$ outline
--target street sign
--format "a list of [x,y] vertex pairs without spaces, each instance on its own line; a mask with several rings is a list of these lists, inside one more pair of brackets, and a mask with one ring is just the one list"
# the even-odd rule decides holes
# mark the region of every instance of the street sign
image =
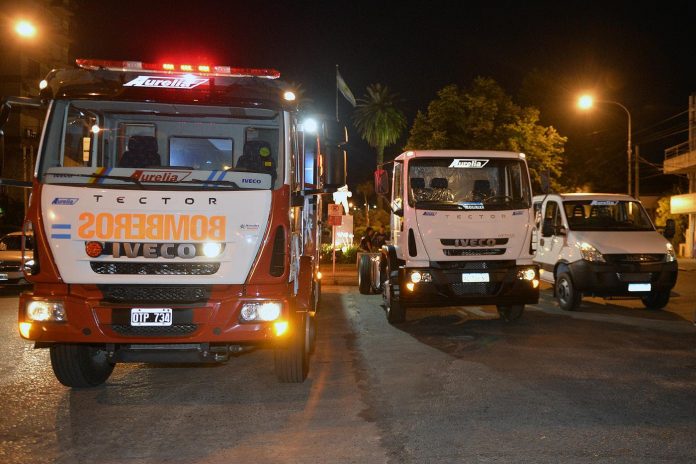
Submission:
[[338,216],[338,217],[342,216],[343,212],[343,208],[342,208],[341,204],[328,204],[328,213],[329,217],[334,217]]
[[[329,215],[328,220],[328,224],[334,226],[340,226],[342,223],[342,215],[337,215],[339,216],[333,215]],[[340,208],[340,205],[336,205],[339,206]]]

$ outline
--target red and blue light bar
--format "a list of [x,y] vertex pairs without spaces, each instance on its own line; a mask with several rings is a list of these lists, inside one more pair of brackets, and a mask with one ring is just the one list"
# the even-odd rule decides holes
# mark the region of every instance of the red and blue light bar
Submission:
[[153,63],[145,63],[138,61],[118,61],[106,60],[76,59],[76,65],[81,68],[91,70],[104,70],[125,72],[134,71],[146,71],[155,73],[170,74],[191,73],[203,76],[224,77],[253,77],[269,79],[278,79],[280,76],[280,72],[271,68],[241,68],[235,67],[204,64],[187,64],[163,63],[159,64]]

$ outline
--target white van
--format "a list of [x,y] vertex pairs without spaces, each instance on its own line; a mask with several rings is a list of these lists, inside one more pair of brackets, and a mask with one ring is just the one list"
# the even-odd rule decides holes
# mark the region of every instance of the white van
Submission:
[[631,196],[616,194],[570,193],[560,194],[536,195],[533,200],[540,236],[534,262],[539,265],[541,280],[554,285],[554,294],[563,310],[575,310],[579,305],[583,295],[606,297],[639,297],[647,308],[660,309],[667,305],[671,290],[676,283],[678,268],[673,246],[655,228],[641,203]]

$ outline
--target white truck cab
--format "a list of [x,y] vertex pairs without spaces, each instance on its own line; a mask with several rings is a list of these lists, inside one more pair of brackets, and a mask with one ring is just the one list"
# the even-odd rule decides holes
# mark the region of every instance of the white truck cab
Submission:
[[631,196],[618,194],[583,193],[535,195],[534,203],[540,234],[539,243],[534,261],[540,266],[541,280],[554,285],[554,293],[562,309],[573,310],[579,306],[583,295],[606,297],[639,297],[647,308],[660,309],[667,305],[671,290],[676,282],[678,269],[674,249],[670,242],[657,231],[641,203]]
[[[499,151],[465,150],[418,150],[402,153],[394,161],[391,195],[391,238],[377,259],[366,257],[359,263],[360,283],[368,279],[372,285],[360,285],[361,292],[383,290],[389,323],[403,322],[408,307],[423,307],[477,305],[496,305],[503,320],[513,321],[521,317],[525,304],[537,304],[539,293],[538,269],[533,262],[536,240],[530,181],[524,154]],[[376,190],[380,193],[389,193],[386,177],[378,172]]]

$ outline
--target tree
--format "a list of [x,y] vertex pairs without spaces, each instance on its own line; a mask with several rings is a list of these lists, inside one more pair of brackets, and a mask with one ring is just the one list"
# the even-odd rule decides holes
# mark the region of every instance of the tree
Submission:
[[358,131],[362,139],[377,151],[377,166],[382,165],[385,147],[395,143],[401,135],[407,124],[405,115],[398,107],[398,95],[391,92],[387,86],[376,83],[368,86],[366,95],[358,101],[353,117],[354,126]]
[[418,111],[406,145],[406,150],[421,149],[472,149],[505,150],[526,153],[533,185],[536,191],[541,190],[541,173],[549,171],[552,188],[559,189],[562,170],[565,137],[561,136],[552,126],[544,127],[539,123],[540,113],[535,107],[519,107],[493,79],[480,77],[475,79],[470,87],[462,90],[457,85],[449,85],[437,92],[437,98],[430,102],[426,113]]

